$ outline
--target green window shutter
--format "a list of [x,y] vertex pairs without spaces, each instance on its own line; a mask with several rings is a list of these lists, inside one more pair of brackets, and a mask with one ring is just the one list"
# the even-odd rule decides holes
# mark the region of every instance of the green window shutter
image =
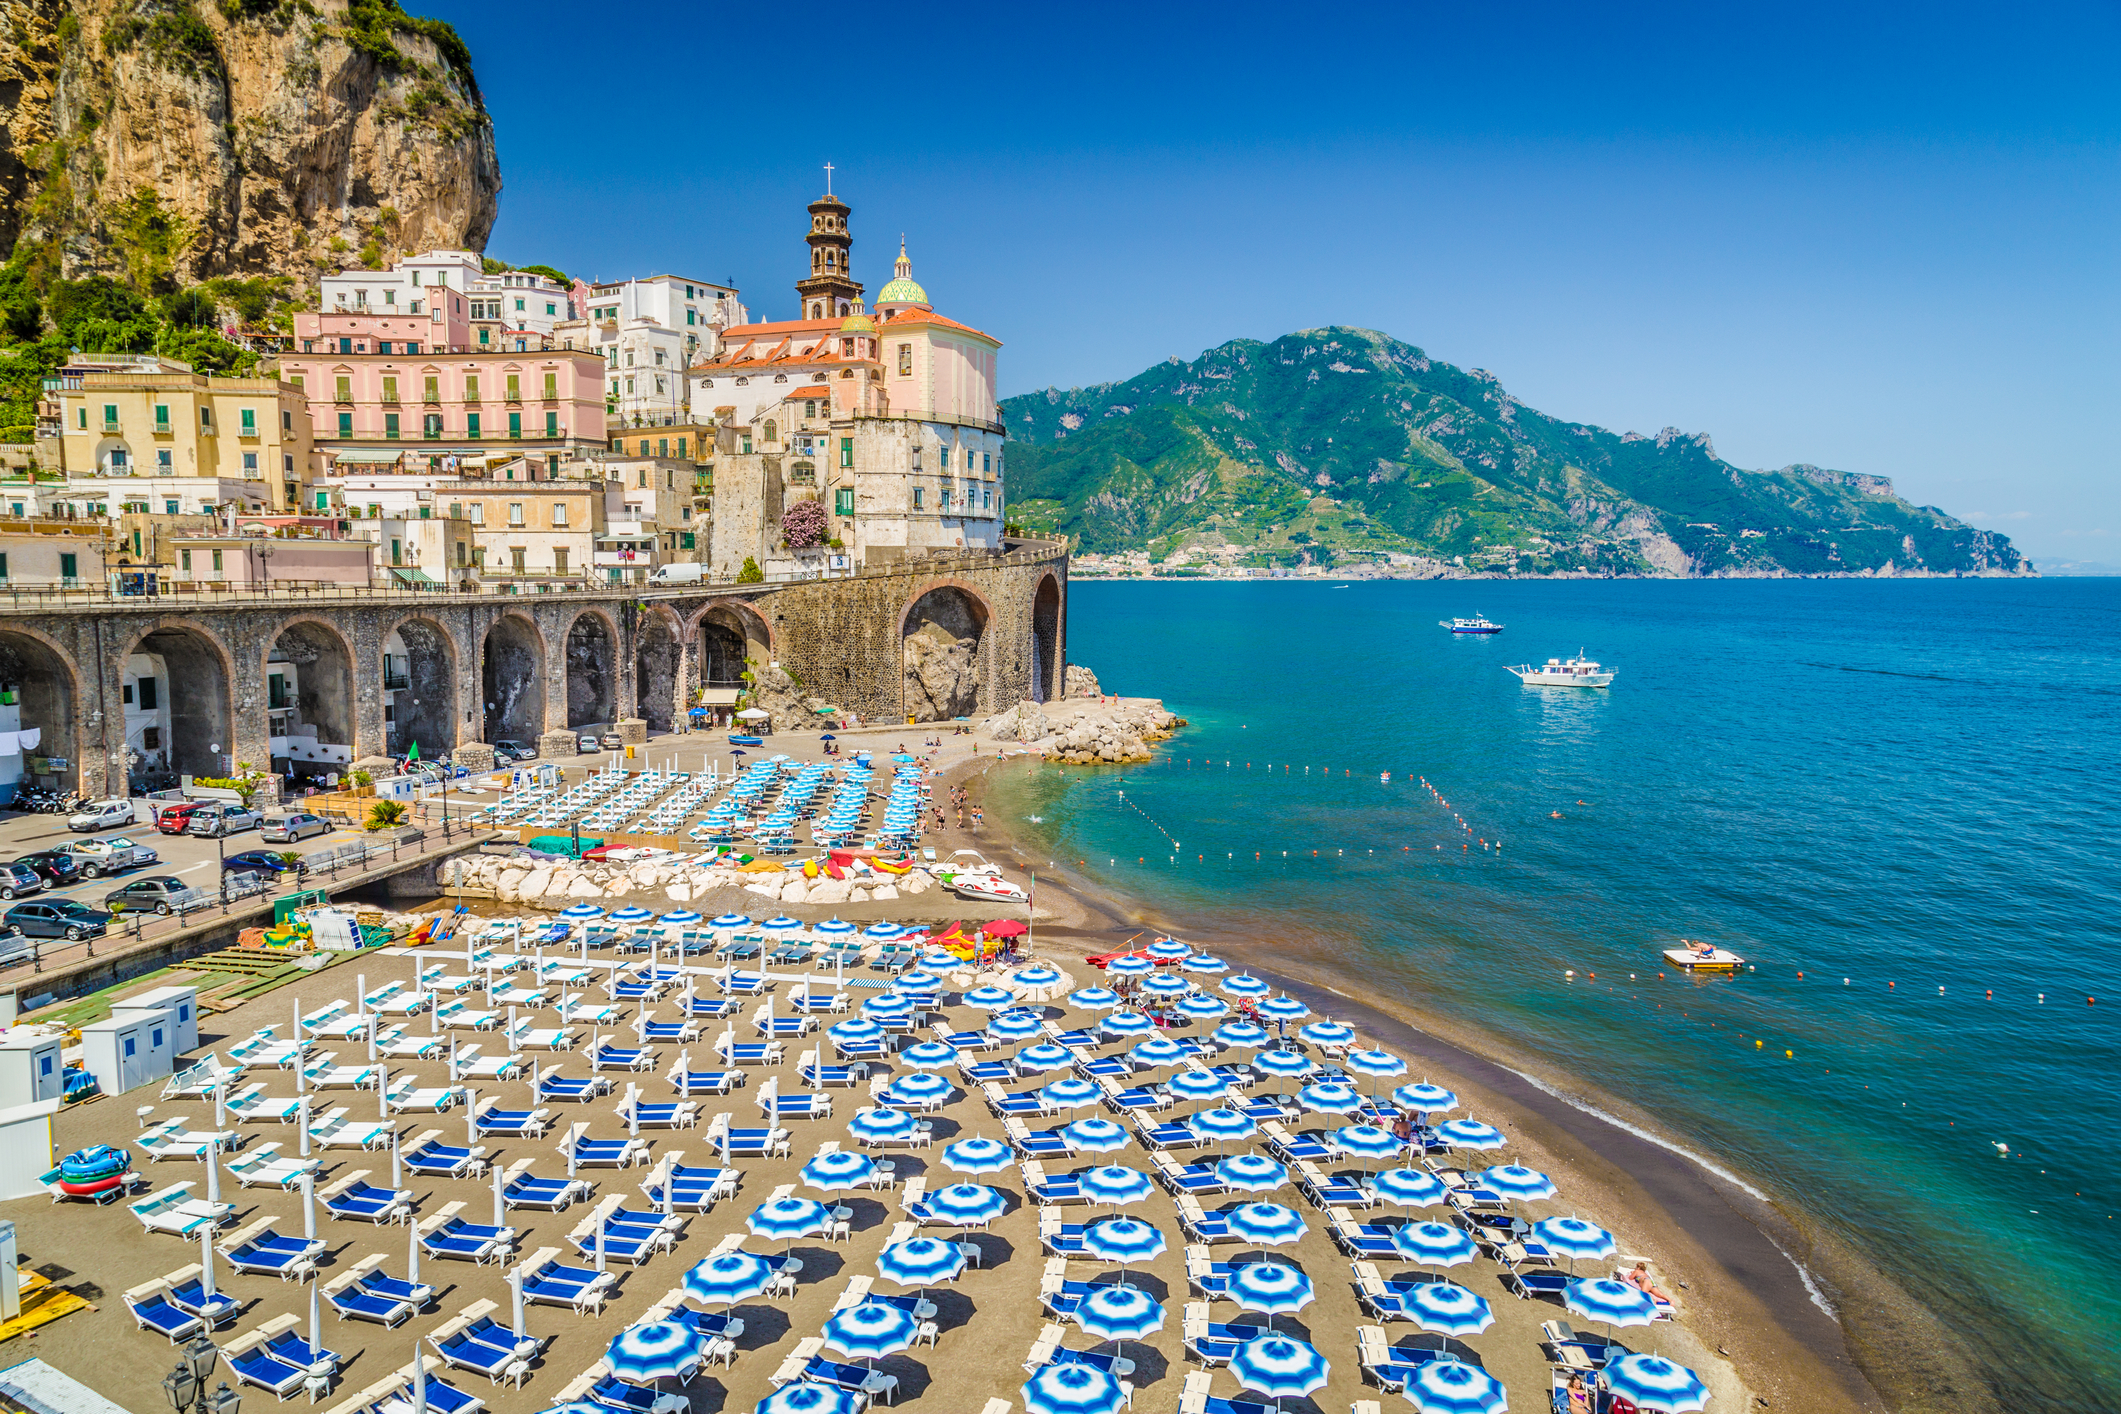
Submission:
[[520,413],[509,413],[509,431],[511,437],[520,437],[522,432],[522,421]]
[[840,441],[840,464],[842,468],[852,468],[854,464],[853,455],[853,438],[844,436]]

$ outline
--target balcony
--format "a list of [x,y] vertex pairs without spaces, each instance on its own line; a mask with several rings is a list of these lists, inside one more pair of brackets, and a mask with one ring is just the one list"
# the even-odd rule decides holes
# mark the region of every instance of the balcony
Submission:
[[388,691],[409,689],[409,676],[403,672],[386,672],[383,676],[383,689]]

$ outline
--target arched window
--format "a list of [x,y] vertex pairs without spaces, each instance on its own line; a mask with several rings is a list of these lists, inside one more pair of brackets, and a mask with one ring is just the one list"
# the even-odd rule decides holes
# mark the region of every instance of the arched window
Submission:
[[774,420],[768,419],[764,425],[764,441],[769,444],[777,442],[777,426]]

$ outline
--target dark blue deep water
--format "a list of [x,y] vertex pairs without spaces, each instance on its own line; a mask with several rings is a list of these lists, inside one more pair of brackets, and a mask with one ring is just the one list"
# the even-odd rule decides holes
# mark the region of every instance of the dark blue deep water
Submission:
[[[1068,654],[1117,692],[1159,696],[1193,722],[1154,767],[1020,774],[997,784],[991,807],[1096,883],[1152,904],[1161,917],[1252,928],[1340,972],[1476,1028],[1628,1102],[1846,1239],[1949,1327],[2007,1408],[2121,1408],[2121,1178],[2121,984],[2121,580],[2037,581],[1075,584],[1069,597]],[[1751,958],[1758,970],[1720,984],[1657,979],[1657,951],[1683,937],[1704,937]],[[1611,691],[1523,688],[1502,666],[1581,650],[1620,670]],[[1478,611],[1509,626],[1497,639],[1453,639],[1437,620]]]

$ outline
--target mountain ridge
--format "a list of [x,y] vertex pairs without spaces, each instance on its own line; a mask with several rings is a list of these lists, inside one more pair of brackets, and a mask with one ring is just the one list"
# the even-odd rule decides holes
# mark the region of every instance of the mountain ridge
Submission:
[[1070,535],[1089,554],[1132,554],[1182,571],[1301,564],[1341,566],[1370,562],[1417,574],[1760,576],[1781,575],[2007,575],[2036,573],[2007,538],[1897,497],[1888,478],[1800,463],[1773,470],[1744,470],[1718,458],[1708,433],[1624,433],[1548,416],[1511,395],[1493,372],[1455,367],[1378,331],[1333,325],[1268,340],[1234,339],[1189,361],[1173,357],[1127,380],[1017,395],[1001,403],[1011,440],[1012,517],[1029,529]]

